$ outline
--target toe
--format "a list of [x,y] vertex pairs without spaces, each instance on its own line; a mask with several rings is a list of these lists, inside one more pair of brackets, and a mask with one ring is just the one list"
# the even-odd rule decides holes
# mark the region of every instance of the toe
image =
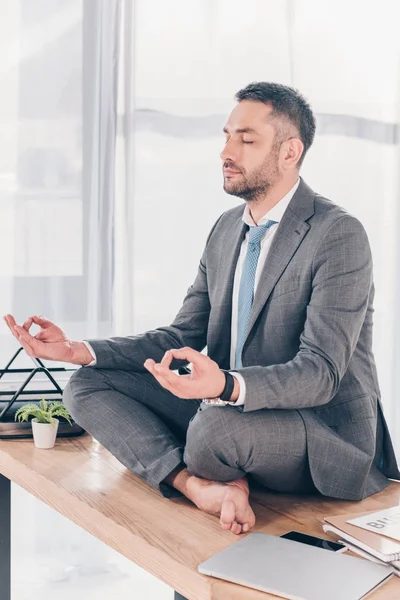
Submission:
[[238,526],[240,527],[240,525],[235,521],[233,521],[231,525],[229,530],[233,533],[237,530]]
[[230,530],[233,534],[238,535],[241,533],[242,527],[239,523],[235,522],[234,522],[231,527]]
[[221,525],[223,529],[230,529],[231,525],[235,522],[235,517],[236,509],[235,504],[231,501],[224,501],[221,508],[220,521]]

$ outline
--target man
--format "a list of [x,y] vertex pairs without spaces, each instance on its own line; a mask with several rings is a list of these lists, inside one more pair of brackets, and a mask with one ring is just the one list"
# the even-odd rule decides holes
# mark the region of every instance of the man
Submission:
[[[73,374],[64,392],[64,401],[75,420],[115,455],[125,466],[168,497],[183,493],[201,509],[220,516],[221,527],[237,534],[251,530],[256,520],[249,503],[249,478],[275,491],[303,493],[319,491],[322,495],[357,501],[388,486],[388,478],[400,476],[380,404],[380,394],[372,347],[373,280],[371,251],[364,228],[352,214],[311,190],[299,176],[299,169],[315,135],[315,118],[309,105],[296,90],[282,85],[264,82],[251,84],[237,93],[237,103],[224,128],[226,139],[222,157],[225,191],[246,201],[221,215],[208,236],[196,277],[173,324],[133,336],[74,343],[52,322],[34,315],[20,328],[9,314],[5,319],[16,337],[31,356],[89,365]],[[173,372],[191,362],[192,369],[186,376]],[[42,328],[34,338],[28,333],[33,322]],[[208,356],[200,353],[207,346]]]

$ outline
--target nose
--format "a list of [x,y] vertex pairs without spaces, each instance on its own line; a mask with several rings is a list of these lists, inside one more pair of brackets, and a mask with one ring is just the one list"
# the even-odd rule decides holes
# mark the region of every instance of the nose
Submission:
[[221,159],[223,162],[227,161],[231,161],[234,165],[237,159],[237,154],[231,141],[229,141],[231,140],[227,141],[221,153],[220,154]]

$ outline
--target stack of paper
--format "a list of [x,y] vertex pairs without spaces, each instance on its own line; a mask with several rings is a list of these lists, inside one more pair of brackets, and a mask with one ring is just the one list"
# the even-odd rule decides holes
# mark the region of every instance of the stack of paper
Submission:
[[325,532],[331,532],[338,536],[340,540],[344,542],[349,549],[373,561],[391,565],[395,573],[400,577],[400,507],[396,506],[382,511],[361,513],[356,517],[352,514],[339,515],[331,517],[325,517],[323,528]]

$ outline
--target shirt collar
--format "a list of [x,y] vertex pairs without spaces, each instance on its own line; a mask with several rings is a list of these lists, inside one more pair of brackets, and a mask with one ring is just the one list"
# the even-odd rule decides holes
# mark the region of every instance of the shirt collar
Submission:
[[[300,177],[294,185],[284,197],[273,207],[258,221],[257,226],[263,225],[269,220],[280,222],[285,212],[287,207],[295,193],[298,187],[300,182]],[[254,226],[254,222],[250,214],[248,203],[247,202],[242,216],[242,220],[249,226]]]

